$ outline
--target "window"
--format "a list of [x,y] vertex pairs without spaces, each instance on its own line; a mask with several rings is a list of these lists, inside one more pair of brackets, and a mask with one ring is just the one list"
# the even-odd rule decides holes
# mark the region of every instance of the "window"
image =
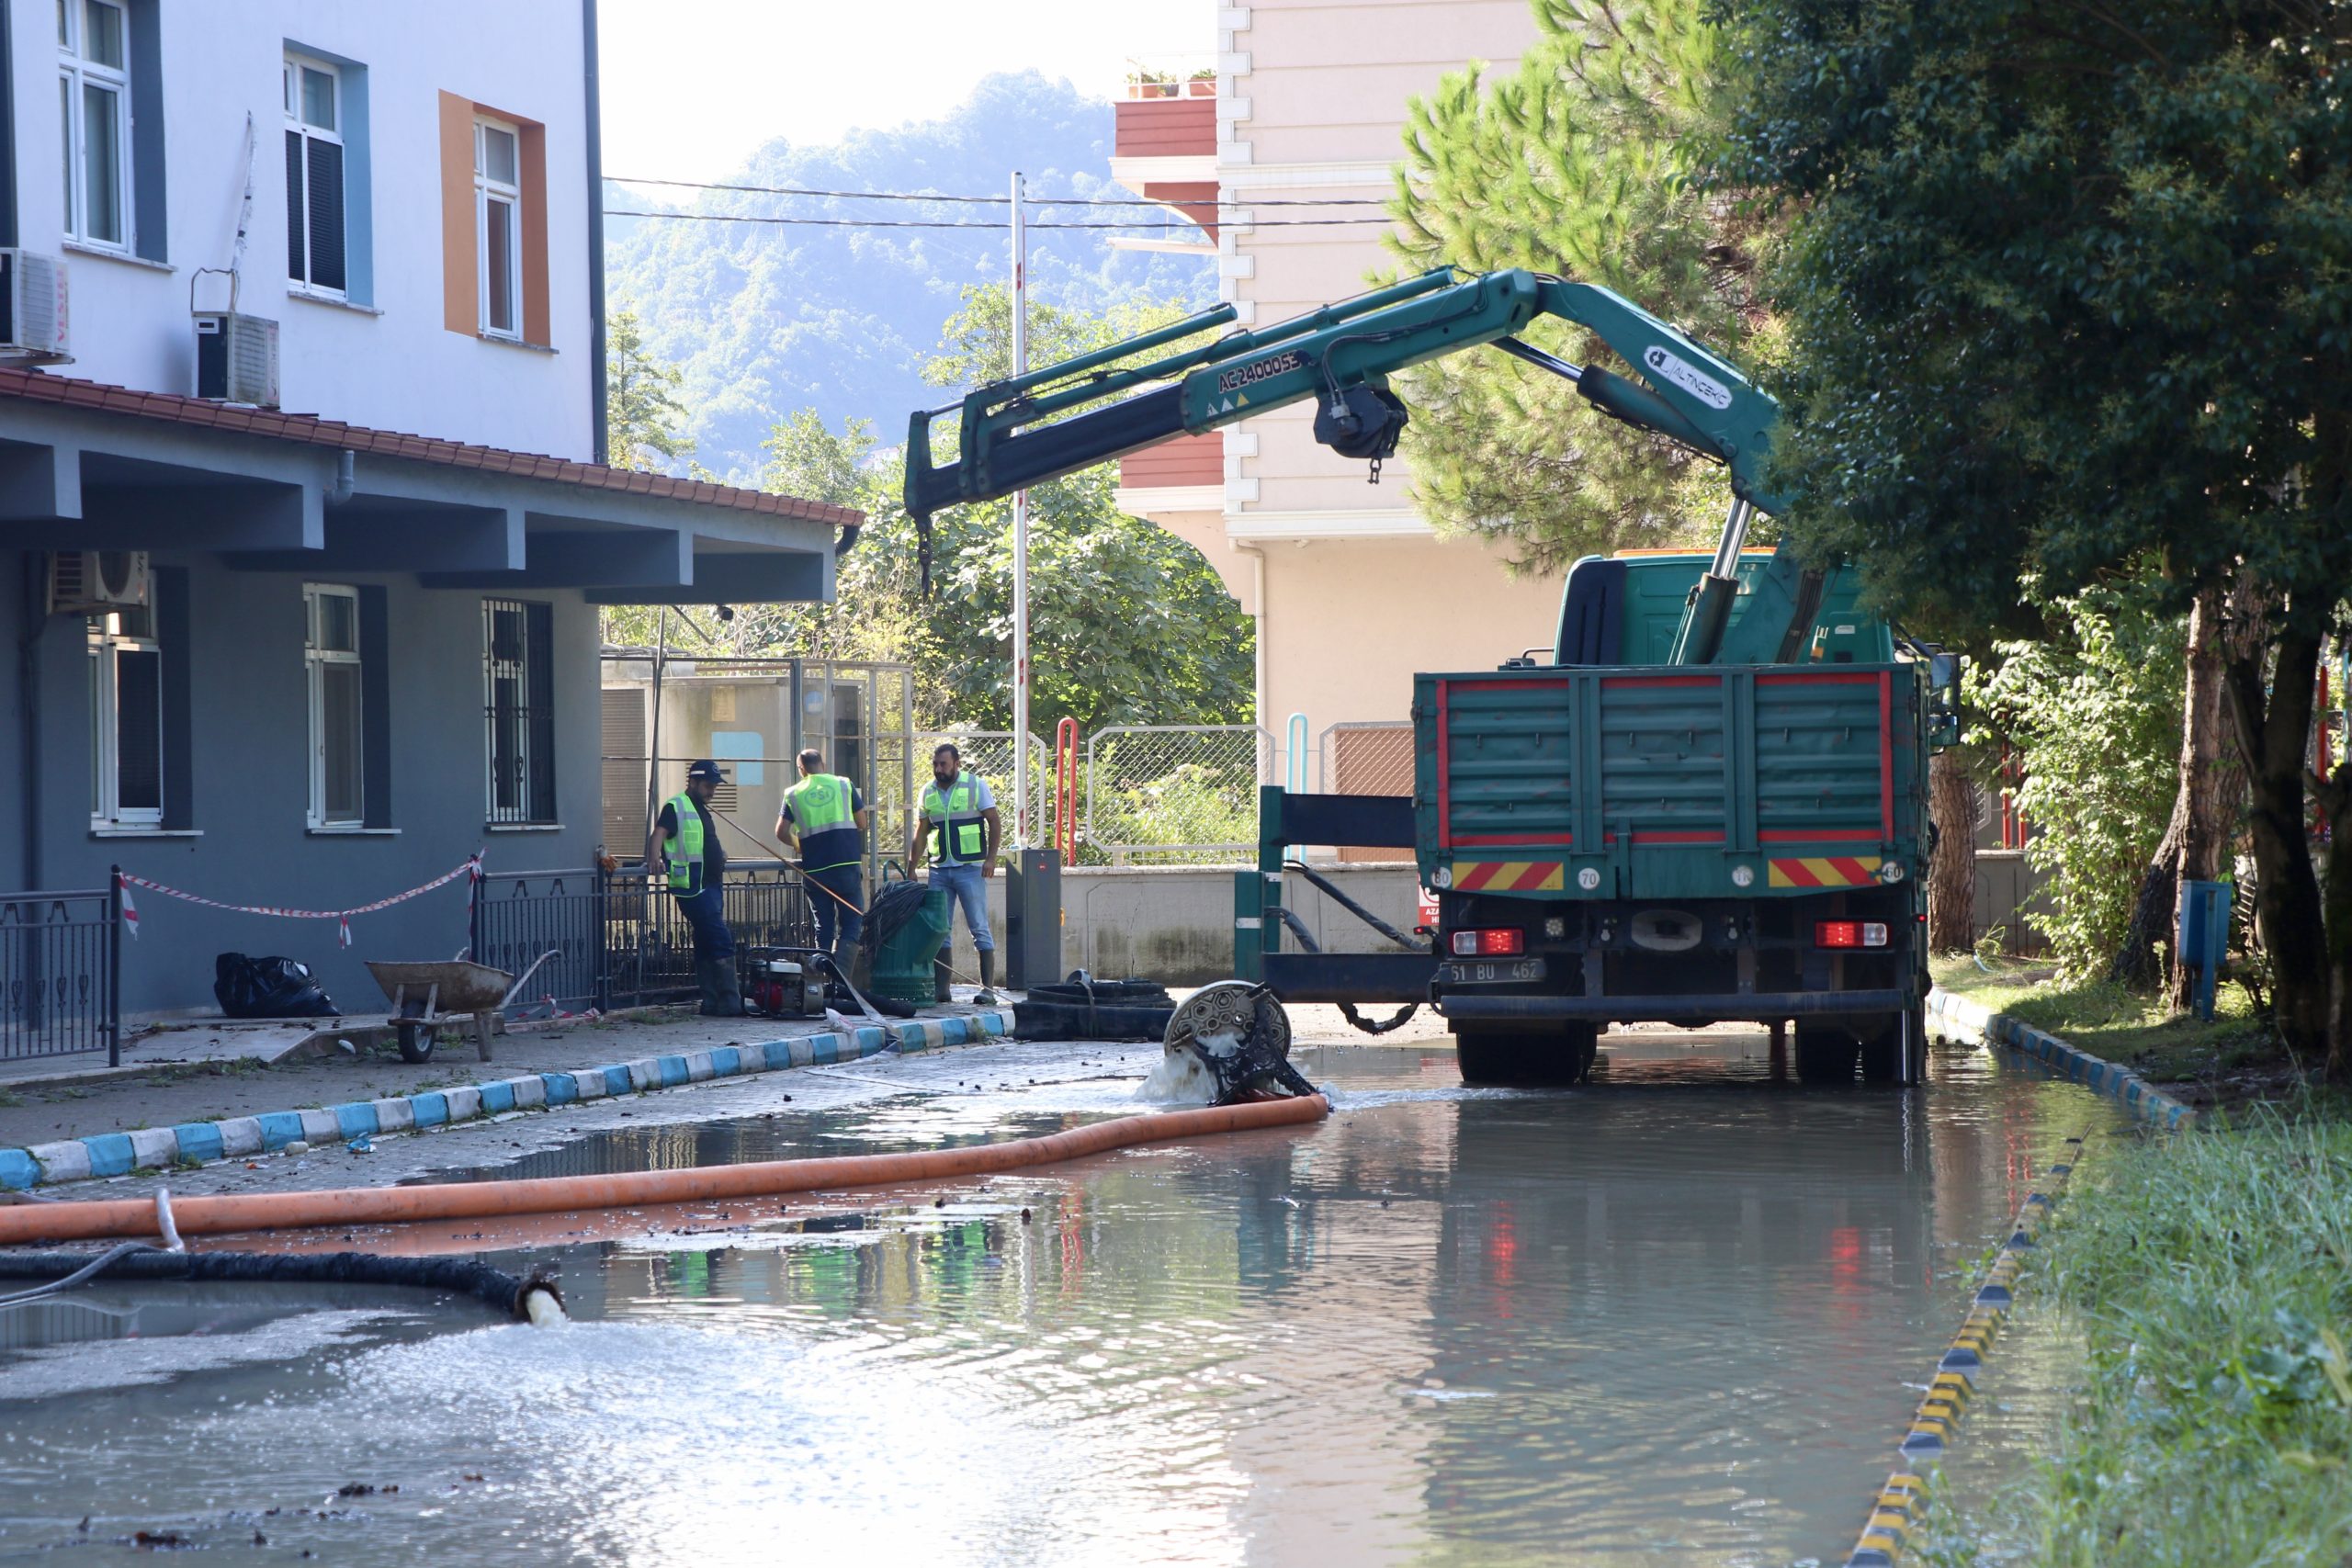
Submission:
[[555,818],[551,605],[488,599],[483,604],[486,743],[488,766],[487,820],[492,824],[552,824]]
[[65,225],[68,237],[96,247],[130,250],[130,17],[127,7],[111,0],[57,0]]
[[151,609],[130,607],[89,619],[88,654],[91,736],[92,819],[94,827],[161,826],[164,818],[163,660]]
[[521,340],[522,278],[520,138],[516,128],[480,118],[475,123],[475,178],[480,313],[480,330],[487,335]]
[[341,297],[346,290],[345,110],[342,73],[335,64],[289,52],[283,64],[289,280],[317,291]]
[[365,822],[363,712],[365,707],[359,592],[348,587],[312,584],[305,586],[307,686],[311,746],[309,824],[314,828],[357,828]]

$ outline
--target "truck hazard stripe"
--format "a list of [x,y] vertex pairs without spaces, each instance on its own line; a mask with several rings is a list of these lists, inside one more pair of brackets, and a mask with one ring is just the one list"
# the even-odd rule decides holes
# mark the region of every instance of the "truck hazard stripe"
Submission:
[[1456,861],[1452,867],[1453,891],[1536,892],[1559,891],[1564,887],[1564,862],[1482,862]]
[[1875,883],[1882,860],[1875,856],[1843,856],[1836,857],[1772,858],[1769,863],[1768,885],[1775,888],[1830,888],[1864,886]]

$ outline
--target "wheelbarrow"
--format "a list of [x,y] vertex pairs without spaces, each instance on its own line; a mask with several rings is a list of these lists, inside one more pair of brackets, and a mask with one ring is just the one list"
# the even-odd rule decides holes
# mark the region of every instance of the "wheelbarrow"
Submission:
[[470,1016],[481,1061],[492,1061],[491,1020],[543,964],[559,953],[549,949],[516,977],[496,968],[459,959],[434,962],[367,961],[367,965],[390,1003],[390,1012],[402,1061],[422,1065],[431,1060],[437,1025]]

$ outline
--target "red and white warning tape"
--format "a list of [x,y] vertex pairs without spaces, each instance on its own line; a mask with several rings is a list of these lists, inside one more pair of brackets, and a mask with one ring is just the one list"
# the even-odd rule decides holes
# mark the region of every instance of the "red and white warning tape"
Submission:
[[338,923],[340,945],[351,946],[350,917],[377,912],[442,887],[462,876],[470,879],[469,898],[482,879],[482,852],[478,852],[460,865],[421,886],[369,903],[338,910],[314,910],[269,906],[242,906],[212,899],[118,870],[123,924],[132,937],[138,936],[140,920],[130,890],[133,886],[198,906],[229,912],[296,919],[332,919]]

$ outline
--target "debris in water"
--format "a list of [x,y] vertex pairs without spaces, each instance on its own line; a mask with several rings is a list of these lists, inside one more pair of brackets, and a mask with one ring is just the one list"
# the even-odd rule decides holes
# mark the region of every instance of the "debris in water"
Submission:
[[943,1196],[934,1199],[933,1206],[935,1209],[944,1208],[945,1203],[945,1198]]
[[1024,1207],[1020,1212],[1020,1218],[1023,1224],[1029,1224],[1032,1219],[1032,1213],[1030,1209]]
[[187,1538],[172,1531],[158,1531],[138,1530],[131,1539],[134,1545],[143,1550],[178,1550],[191,1547],[195,1544]]

